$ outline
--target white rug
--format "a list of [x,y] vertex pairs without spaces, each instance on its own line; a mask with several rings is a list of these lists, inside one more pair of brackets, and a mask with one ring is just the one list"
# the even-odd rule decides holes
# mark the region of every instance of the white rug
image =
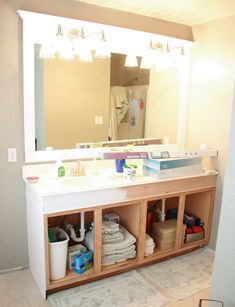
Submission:
[[145,267],[139,270],[140,273],[148,279],[151,283],[156,285],[159,290],[159,286],[164,292],[166,292],[176,300],[180,300],[186,298],[207,288],[210,287],[214,256],[212,252],[202,248],[187,254],[174,258]]
[[56,293],[49,296],[48,301],[52,307],[76,307],[80,306],[87,307],[96,307],[100,306],[105,307],[154,307],[163,306],[170,301],[160,293],[143,278],[137,271],[134,270],[129,272],[115,276],[67,290]]

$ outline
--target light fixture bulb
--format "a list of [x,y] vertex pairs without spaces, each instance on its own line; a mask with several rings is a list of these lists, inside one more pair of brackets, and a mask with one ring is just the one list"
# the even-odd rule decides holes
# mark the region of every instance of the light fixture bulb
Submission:
[[95,52],[94,56],[97,58],[109,58],[111,57],[111,53],[110,50],[109,45],[106,39],[105,40],[104,32],[101,33],[101,38],[97,43],[95,48]]
[[81,31],[77,31],[77,33],[76,37],[73,38],[73,51],[74,55],[79,57],[79,61],[84,62],[92,62],[92,56],[91,49],[85,36],[83,28],[82,27]]
[[48,43],[44,43],[43,45],[42,43],[39,54],[39,58],[46,59],[51,59],[55,57],[55,54],[54,49],[52,45]]
[[138,64],[136,56],[131,54],[127,54],[126,57],[124,66],[127,67],[138,67]]
[[59,24],[55,40],[54,41],[54,45],[55,53],[57,53],[60,59],[67,60],[73,60],[74,58],[71,45],[69,40],[62,32],[62,28]]
[[148,69],[152,68],[157,60],[157,58],[162,52],[162,50],[163,46],[159,43],[158,42],[153,44],[152,40],[150,40],[149,46],[147,50],[145,52],[142,58],[140,68],[144,69]]

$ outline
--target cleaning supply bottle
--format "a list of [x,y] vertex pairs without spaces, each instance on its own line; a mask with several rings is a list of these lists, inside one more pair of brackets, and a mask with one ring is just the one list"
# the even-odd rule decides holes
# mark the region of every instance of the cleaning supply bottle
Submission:
[[61,160],[58,160],[57,163],[57,173],[58,177],[64,177],[65,175],[65,169],[63,165],[62,164]]

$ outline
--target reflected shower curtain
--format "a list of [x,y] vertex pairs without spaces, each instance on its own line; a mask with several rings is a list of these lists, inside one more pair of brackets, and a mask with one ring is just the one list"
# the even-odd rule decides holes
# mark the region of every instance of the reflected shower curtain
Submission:
[[109,131],[109,140],[117,140],[118,132],[118,127],[125,115],[128,110],[128,138],[131,139],[144,138],[145,124],[145,115],[147,96],[148,88],[148,84],[143,86],[129,86],[125,87],[117,86],[111,86],[110,91]]
[[116,86],[111,86],[110,91],[110,96],[109,127],[109,140],[116,140],[117,138],[117,130],[118,126],[125,115],[129,107],[129,104],[127,94],[126,87]]
[[137,85],[139,86],[128,86],[127,89],[129,104],[128,119],[129,123],[128,128],[128,138],[131,139],[135,139],[144,138],[145,136],[145,116],[147,97],[148,89],[148,85],[142,85],[144,86]]

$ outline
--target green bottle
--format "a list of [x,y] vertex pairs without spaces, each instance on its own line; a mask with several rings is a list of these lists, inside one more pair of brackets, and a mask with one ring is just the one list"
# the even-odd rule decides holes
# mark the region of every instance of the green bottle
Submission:
[[63,165],[61,165],[61,161],[59,164],[58,162],[58,177],[64,177],[65,175],[65,169]]

